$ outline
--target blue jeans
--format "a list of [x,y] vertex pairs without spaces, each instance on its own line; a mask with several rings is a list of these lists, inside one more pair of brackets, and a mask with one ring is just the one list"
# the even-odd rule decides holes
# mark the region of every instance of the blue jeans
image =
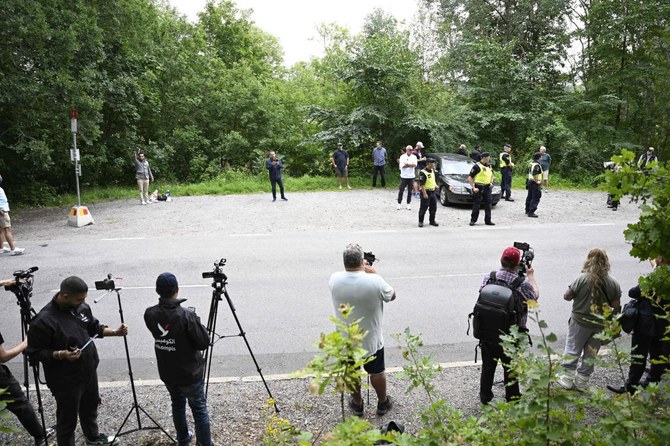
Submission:
[[172,412],[174,425],[177,433],[177,439],[179,446],[185,446],[189,444],[191,439],[189,435],[185,408],[187,399],[191,409],[195,425],[195,430],[197,442],[200,446],[212,446],[209,417],[207,407],[206,399],[204,393],[204,381],[201,380],[193,384],[185,386],[176,386],[166,385],[171,397],[172,403]]

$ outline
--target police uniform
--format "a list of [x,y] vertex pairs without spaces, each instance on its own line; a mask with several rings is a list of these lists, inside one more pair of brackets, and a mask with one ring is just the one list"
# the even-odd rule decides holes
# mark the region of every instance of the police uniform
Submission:
[[419,176],[419,183],[421,187],[421,200],[419,212],[419,227],[423,227],[423,222],[426,211],[429,210],[429,224],[433,226],[439,226],[435,219],[437,204],[437,197],[436,188],[437,190],[436,173],[434,167],[435,160],[430,158],[426,160],[427,167],[421,170]]
[[[480,161],[475,164],[472,168],[469,175],[473,182],[474,187],[478,189],[478,193],[473,191],[473,203],[470,223],[470,227],[474,225],[478,219],[480,207],[483,200],[485,215],[485,225],[495,225],[491,220],[492,193],[493,173],[489,163],[484,164]],[[482,159],[491,155],[487,152],[480,154]]]
[[[511,196],[512,173],[511,168],[512,161],[510,153],[503,151],[499,156],[501,179],[502,198],[508,201],[512,201]],[[505,147],[512,147],[506,144]]]
[[526,214],[530,217],[537,218],[536,212],[542,194],[541,189],[541,184],[543,171],[541,166],[538,161],[542,155],[538,152],[533,155],[533,160],[529,165],[526,187],[528,191],[525,206]]

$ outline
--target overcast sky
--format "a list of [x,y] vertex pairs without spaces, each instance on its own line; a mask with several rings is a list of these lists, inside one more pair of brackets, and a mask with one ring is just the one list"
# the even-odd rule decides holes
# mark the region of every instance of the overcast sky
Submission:
[[[417,9],[417,0],[342,0],[332,1],[304,0],[236,0],[235,4],[241,9],[253,9],[252,20],[262,29],[278,38],[284,50],[284,63],[289,66],[298,61],[309,60],[310,56],[322,56],[322,46],[317,39],[311,41],[316,35],[316,26],[321,23],[337,23],[350,29],[354,32],[359,32],[364,18],[375,8],[380,8],[392,14],[398,19],[410,22]],[[170,4],[194,22],[197,18],[197,13],[201,11],[207,0],[169,0]]]

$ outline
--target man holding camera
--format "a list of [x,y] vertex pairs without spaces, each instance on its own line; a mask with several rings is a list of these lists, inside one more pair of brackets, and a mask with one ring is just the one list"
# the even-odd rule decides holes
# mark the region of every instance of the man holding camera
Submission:
[[[484,404],[488,404],[494,397],[492,389],[496,367],[499,361],[502,363],[504,375],[505,397],[508,402],[517,399],[521,396],[518,382],[509,369],[511,359],[504,353],[502,344],[499,342],[495,344],[481,341],[480,345],[482,357],[482,365],[480,381],[480,401]],[[539,289],[535,280],[533,268],[527,263],[526,268],[527,278],[513,291],[517,299],[523,302],[521,314],[517,314],[517,323],[519,331],[527,331],[526,325],[528,309],[527,300],[537,300],[539,296]],[[519,275],[521,256],[520,250],[515,247],[507,247],[503,252],[500,260],[501,268],[496,274],[496,279],[511,285]],[[490,275],[486,275],[480,287],[480,291],[491,279]]]
[[[366,350],[373,360],[364,365],[364,369],[370,376],[370,382],[377,395],[377,414],[381,416],[387,413],[392,407],[392,400],[386,393],[386,383],[382,326],[384,303],[395,300],[396,296],[395,290],[378,275],[375,269],[364,260],[364,254],[362,248],[357,244],[348,244],[343,253],[343,258],[345,270],[332,274],[329,284],[336,315],[342,319],[338,309],[343,303],[353,307],[350,320],[362,319],[360,323],[361,330],[367,334],[362,341],[362,348]],[[355,415],[362,416],[364,412],[363,401],[359,384],[354,390],[349,400],[349,406]]]
[[272,201],[275,202],[276,200],[276,187],[278,183],[280,190],[281,200],[288,201],[284,193],[284,187],[281,174],[281,169],[283,168],[283,164],[274,151],[270,151],[268,154],[268,158],[266,161],[266,167],[269,172],[269,178],[271,183],[271,187],[273,199]]
[[99,358],[93,338],[101,338],[107,336],[125,336],[128,332],[128,325],[122,324],[116,329],[112,329],[102,324],[93,316],[89,305],[85,303],[88,287],[82,279],[72,275],[61,282],[59,291],[45,307],[32,320],[28,336],[28,354],[32,360],[39,360],[43,364],[46,382],[56,401],[57,409],[57,441],[59,446],[75,446],[75,432],[78,416],[86,439],[86,445],[97,445],[114,444],[116,440],[115,436],[107,436],[99,432],[97,422],[98,406],[101,402],[98,387],[97,369]]
[[205,363],[202,353],[209,345],[209,336],[207,331],[193,309],[184,309],[181,305],[186,299],[178,299],[179,289],[177,279],[173,274],[167,272],[159,275],[156,281],[156,292],[159,296],[159,303],[146,309],[144,316],[145,323],[155,339],[155,350],[159,374],[170,394],[172,405],[172,414],[179,446],[189,445],[193,435],[188,428],[185,409],[187,399],[193,414],[197,444],[203,446],[212,446],[211,431],[206,399],[204,392],[204,373]]
[[[34,438],[36,446],[46,446],[47,442],[44,436],[44,430],[31,404],[27,399],[20,385],[11,372],[4,364],[20,354],[27,348],[27,339],[12,348],[5,349],[4,344],[4,338],[0,332],[0,389],[6,389],[6,391],[0,395],[0,400],[4,401],[7,409],[13,413],[19,420],[22,425],[30,435]],[[9,279],[5,280],[0,280],[0,286],[10,287],[16,283],[14,279]],[[54,430],[48,427],[46,436],[50,436],[54,434]]]

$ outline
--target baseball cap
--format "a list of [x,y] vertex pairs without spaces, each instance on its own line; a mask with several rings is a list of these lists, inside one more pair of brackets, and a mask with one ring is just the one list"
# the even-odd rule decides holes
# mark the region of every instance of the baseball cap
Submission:
[[176,277],[173,273],[165,272],[159,275],[156,281],[156,292],[161,296],[168,296],[173,294],[178,288],[178,282]]
[[650,147],[646,150],[649,151],[653,152],[654,151],[654,147]]
[[426,163],[434,163],[437,161],[433,158],[427,158],[426,161]]
[[507,143],[505,143],[504,146],[506,148],[511,148],[511,144]]
[[517,248],[513,247],[507,247],[503,252],[501,257],[501,261],[508,261],[515,265],[518,265],[520,261],[521,256],[520,252]]
[[480,158],[483,158],[491,156],[489,152],[483,152],[480,154]]
[[537,152],[533,155],[533,159],[536,160],[541,158],[542,156],[543,155],[539,152]]
[[422,142],[420,141],[419,140],[416,144],[416,146],[420,148],[424,148],[424,146]]

